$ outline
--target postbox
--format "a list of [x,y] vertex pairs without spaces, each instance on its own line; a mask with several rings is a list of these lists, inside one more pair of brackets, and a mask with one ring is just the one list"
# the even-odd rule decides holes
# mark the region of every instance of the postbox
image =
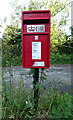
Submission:
[[38,10],[36,11],[22,11],[22,67],[25,68],[49,68],[50,66],[50,22],[51,14],[50,10]]

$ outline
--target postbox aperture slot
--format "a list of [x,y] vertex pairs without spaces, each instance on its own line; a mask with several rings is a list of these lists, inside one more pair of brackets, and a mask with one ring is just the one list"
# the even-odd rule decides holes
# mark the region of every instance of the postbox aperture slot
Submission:
[[48,19],[41,19],[43,20],[39,19],[41,20],[24,20],[24,24],[41,24],[39,23],[43,24],[48,23],[51,21]]

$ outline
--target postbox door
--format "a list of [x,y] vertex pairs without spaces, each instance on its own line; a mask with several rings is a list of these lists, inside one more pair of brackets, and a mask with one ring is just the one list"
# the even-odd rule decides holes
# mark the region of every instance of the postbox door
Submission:
[[[24,38],[25,41],[23,42],[24,52],[23,50],[23,55],[27,57],[24,57],[23,62],[25,65],[26,66],[30,67],[29,66],[35,67],[34,66],[36,62],[37,64],[36,68],[38,65],[39,64],[42,68],[42,66],[47,67],[49,62],[49,58],[46,56],[50,56],[49,50],[47,49],[50,49],[50,46],[48,41],[49,37],[49,35],[38,35],[37,34],[38,40],[35,40],[36,36],[36,35],[32,35],[28,36],[30,35],[25,35]],[[38,48],[39,46],[38,51],[36,46],[36,49],[33,48],[33,44],[37,45],[38,43]],[[37,50],[33,52],[36,54],[35,55],[35,57],[33,57],[33,53],[32,54],[33,50],[31,49]],[[43,63],[43,65],[40,64]],[[39,56],[41,57],[38,57]]]

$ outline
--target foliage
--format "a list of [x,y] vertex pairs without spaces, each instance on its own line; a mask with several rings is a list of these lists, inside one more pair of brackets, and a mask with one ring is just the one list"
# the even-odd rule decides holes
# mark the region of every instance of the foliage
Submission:
[[34,112],[33,107],[34,107],[34,103],[33,94],[32,96],[33,91],[30,93],[24,89],[24,82],[22,81],[21,80],[16,88],[12,82],[8,83],[3,82],[3,88],[2,107],[2,111],[3,115],[1,116],[5,119],[10,118],[18,119],[31,118],[37,117],[38,118],[68,118],[72,117],[71,110],[72,103],[71,102],[72,96],[67,93],[62,93],[56,92],[52,90],[50,93],[48,90],[46,94],[41,94],[40,98],[39,96],[39,101],[38,112],[37,116],[34,116]]
[[8,25],[5,30],[2,41],[2,49],[3,47],[2,51],[3,61],[3,66],[4,66],[19,65],[21,62],[21,28],[20,30],[17,26],[13,25]]
[[[66,41],[65,36],[65,35],[62,30],[59,30],[57,26],[54,24],[53,24],[51,28],[51,39],[50,44],[51,42],[50,48],[51,46],[51,52],[56,53],[58,52],[58,47],[56,47],[61,45]],[[54,22],[55,22],[55,21],[54,20]]]
[[21,5],[17,3],[19,2],[16,0],[13,1],[12,2],[11,0],[10,5],[13,11],[11,15],[11,24],[13,24],[14,25],[15,24],[18,28],[21,24],[20,25],[21,21],[21,12],[24,10],[26,10],[25,4]]
[[72,64],[73,62],[73,54],[68,55],[66,54],[60,53],[62,54],[58,53],[54,54],[55,53],[51,53],[51,64]]
[[36,1],[31,0],[29,6],[28,5],[28,10],[40,10],[47,5],[48,2],[46,1],[38,1],[34,0]]
[[73,38],[73,26],[70,27],[71,31],[71,35]]

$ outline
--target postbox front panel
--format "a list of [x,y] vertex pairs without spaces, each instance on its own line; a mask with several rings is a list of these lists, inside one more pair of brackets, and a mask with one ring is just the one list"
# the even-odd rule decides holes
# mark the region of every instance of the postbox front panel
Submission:
[[[37,17],[36,16],[36,14],[32,11],[29,12],[23,12],[22,15],[22,20],[23,18],[22,25],[22,64],[23,68],[46,68],[50,67],[50,16],[48,14],[49,10],[46,14],[43,14],[43,11],[38,11],[40,12],[39,15],[37,11],[38,19],[40,19],[40,22],[37,21],[39,20],[34,20],[33,18]],[[42,16],[48,16],[48,18],[44,24],[43,21],[45,21],[43,17],[43,20],[41,20]],[[34,17],[31,18],[31,16],[32,16]],[[44,12],[46,12],[45,10]],[[32,22],[31,20],[32,19]]]

